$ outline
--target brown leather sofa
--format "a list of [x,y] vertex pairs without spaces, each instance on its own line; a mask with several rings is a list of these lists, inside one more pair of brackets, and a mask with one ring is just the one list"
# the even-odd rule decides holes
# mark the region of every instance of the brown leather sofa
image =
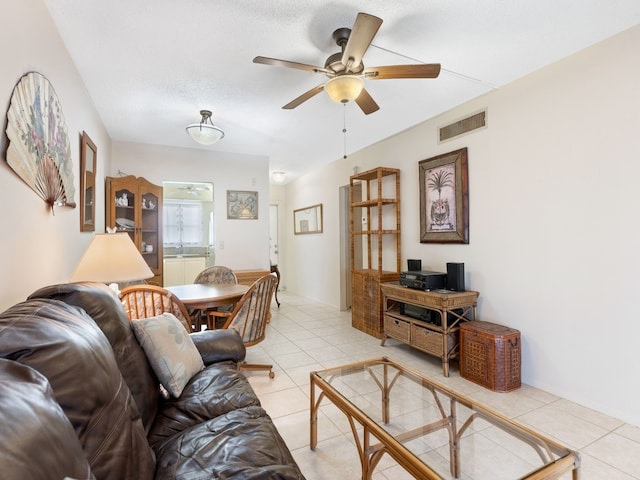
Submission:
[[245,350],[240,337],[233,331],[205,331],[190,335],[204,360],[205,367],[190,380],[179,398],[166,399],[161,393],[158,382],[115,294],[108,287],[92,283],[47,286],[0,314],[0,463],[4,480],[53,479],[111,479],[115,480],[174,479],[304,479],[290,452],[244,376],[236,370],[236,363],[244,358]]

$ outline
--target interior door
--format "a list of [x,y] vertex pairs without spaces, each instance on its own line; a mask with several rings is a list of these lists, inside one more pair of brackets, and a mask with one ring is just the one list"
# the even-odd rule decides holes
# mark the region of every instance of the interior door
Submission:
[[278,226],[278,205],[272,204],[271,203],[269,212],[270,232],[270,259],[271,265],[279,265],[279,253]]

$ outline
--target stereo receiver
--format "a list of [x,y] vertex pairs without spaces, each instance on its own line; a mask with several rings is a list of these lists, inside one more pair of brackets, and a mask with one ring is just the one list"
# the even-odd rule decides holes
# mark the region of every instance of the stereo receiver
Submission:
[[444,289],[446,282],[446,273],[430,271],[408,271],[404,272],[401,272],[399,281],[400,285],[411,288],[423,290]]

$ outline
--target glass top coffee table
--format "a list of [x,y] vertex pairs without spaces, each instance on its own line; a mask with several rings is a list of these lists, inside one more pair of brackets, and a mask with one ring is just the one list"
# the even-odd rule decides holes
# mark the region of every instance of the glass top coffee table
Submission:
[[473,480],[556,479],[570,471],[572,480],[579,480],[579,454],[540,434],[416,371],[383,357],[311,373],[310,448],[315,449],[317,445],[318,413],[325,399],[331,402],[347,416],[360,457],[363,479],[369,480],[383,454],[387,453],[401,466],[415,477],[421,479],[446,479],[459,478]]

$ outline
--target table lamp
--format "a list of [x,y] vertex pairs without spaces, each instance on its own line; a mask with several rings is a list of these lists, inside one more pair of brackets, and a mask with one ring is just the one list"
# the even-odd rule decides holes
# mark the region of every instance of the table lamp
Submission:
[[150,278],[154,275],[128,234],[123,232],[119,233],[96,234],[75,269],[68,282],[91,281],[108,284],[117,291],[117,283],[136,281]]

